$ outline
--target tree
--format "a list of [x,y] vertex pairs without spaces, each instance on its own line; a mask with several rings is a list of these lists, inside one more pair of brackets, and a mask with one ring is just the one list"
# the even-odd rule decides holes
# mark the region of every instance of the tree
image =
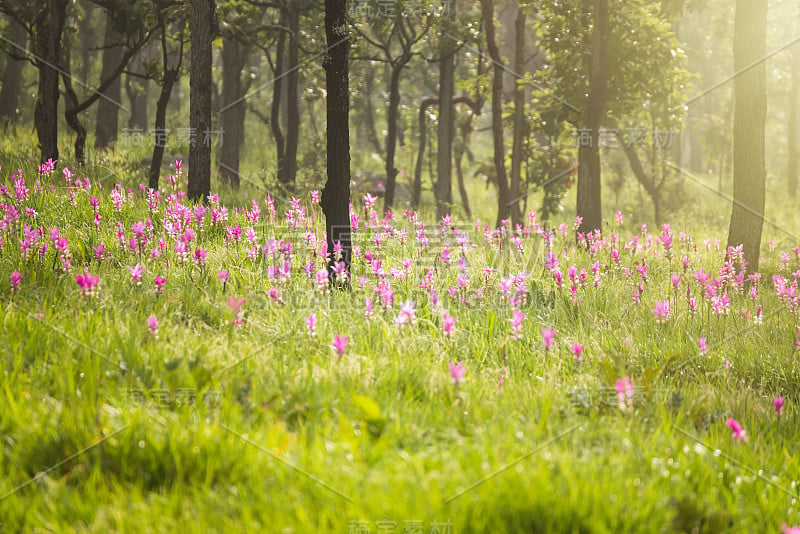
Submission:
[[[440,43],[439,86],[439,120],[437,132],[437,177],[436,188],[437,218],[450,214],[450,207],[452,200],[453,141],[455,126],[455,111],[453,105],[455,86],[455,65],[456,43],[452,37],[453,27],[453,22],[456,18],[456,3],[453,1],[451,8],[444,14],[441,26]],[[421,111],[419,119],[424,120],[424,115]]]
[[[528,125],[525,115],[525,105],[526,89],[521,80],[515,80],[514,94],[513,136],[511,158],[511,167],[509,199],[511,203],[511,216],[513,225],[522,224],[522,216],[518,200],[520,197],[521,187],[523,151],[523,143],[528,134]],[[525,42],[527,13],[526,6],[523,2],[517,1],[517,14],[515,22],[514,74],[520,75],[524,69],[527,51]]]
[[329,268],[332,283],[334,281],[332,268],[336,258],[333,253],[335,243],[340,243],[342,250],[341,260],[345,265],[348,276],[351,262],[351,247],[349,210],[350,196],[350,147],[349,124],[349,61],[350,45],[346,19],[347,9],[347,0],[325,0],[325,23],[327,50],[323,64],[326,74],[327,106],[327,181],[322,192],[320,205],[326,218],[327,250],[331,254]]
[[190,145],[189,156],[188,197],[191,201],[205,200],[210,193],[211,187],[211,146],[210,139],[212,124],[211,112],[212,58],[212,45],[215,33],[215,0],[193,0],[191,6],[190,21],[191,43],[190,92],[190,129],[194,137]]
[[577,197],[577,216],[583,218],[577,231],[584,234],[601,228],[602,221],[601,173],[599,130],[605,114],[606,95],[608,84],[608,35],[609,31],[608,0],[594,0],[594,9],[592,15],[591,78],[588,99],[583,127],[590,133],[591,141],[579,147]]
[[734,37],[734,71],[739,73],[735,80],[734,145],[734,170],[733,201],[727,246],[743,246],[743,254],[747,264],[747,271],[751,273],[758,270],[765,204],[765,131],[767,106],[766,87],[766,65],[763,59],[766,47],[767,0],[737,0],[736,7]]
[[9,52],[4,74],[2,89],[0,93],[0,127],[16,122],[17,114],[17,107],[22,85],[22,72],[26,60],[14,58],[24,53],[27,40],[27,33],[24,26],[15,20],[10,19],[12,48]]
[[180,12],[180,18],[174,22],[179,29],[177,36],[179,47],[176,52],[170,50],[168,36],[170,24],[169,14],[163,5],[156,3],[156,14],[158,28],[160,35],[162,58],[162,66],[161,89],[157,103],[154,127],[154,147],[150,170],[148,187],[154,190],[158,189],[159,184],[160,170],[164,152],[166,135],[166,114],[173,88],[178,78],[183,61],[185,40],[184,38],[185,20]]
[[[109,147],[117,138],[119,109],[121,97],[121,76],[115,76],[109,86],[103,92],[103,98],[99,100],[97,107],[97,118],[95,132],[95,148],[102,149]],[[124,53],[123,48],[120,44],[120,36],[118,30],[115,26],[118,22],[115,18],[114,7],[110,6],[107,13],[101,79],[110,78],[120,63]]]
[[488,52],[493,64],[492,91],[491,101],[494,156],[494,165],[495,177],[498,187],[498,214],[496,222],[497,228],[501,225],[503,220],[508,219],[511,214],[509,192],[509,187],[505,163],[505,156],[504,135],[502,119],[503,93],[503,83],[504,65],[497,44],[494,23],[494,0],[481,0],[482,11]]

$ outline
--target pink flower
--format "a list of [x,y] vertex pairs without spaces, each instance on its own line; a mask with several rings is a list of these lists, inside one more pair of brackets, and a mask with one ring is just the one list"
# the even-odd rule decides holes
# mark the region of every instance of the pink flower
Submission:
[[798,332],[798,341],[796,343],[797,350],[800,351],[800,332]]
[[146,323],[152,334],[157,337],[158,332],[157,331],[159,324],[156,315],[152,314],[147,318]]
[[541,332],[543,337],[543,341],[545,348],[545,350],[549,350],[552,346],[554,342],[554,338],[557,330],[553,328],[542,327]]
[[155,278],[155,291],[156,295],[160,295],[163,291],[165,282],[166,282],[166,278],[156,275]]
[[466,370],[463,359],[456,364],[449,362],[449,368],[451,380],[454,385],[458,385],[463,383],[463,376]]
[[780,396],[773,399],[773,403],[777,414],[780,415],[782,412],[784,401],[782,396]]
[[196,249],[194,253],[193,259],[200,269],[202,269],[205,267],[207,255],[207,250],[203,249]]
[[75,275],[76,282],[82,295],[87,296],[93,296],[95,292],[95,288],[99,283],[99,276],[93,276],[87,273],[80,275]]
[[511,324],[512,337],[515,339],[522,339],[521,329],[522,331],[522,324],[524,320],[524,314],[519,310],[515,310],[511,319],[510,318]]
[[347,336],[341,336],[338,334],[336,334],[331,344],[332,348],[340,358],[346,353],[348,338]]
[[790,527],[785,523],[783,523],[780,528],[781,528],[781,533],[784,534],[800,534],[800,527],[796,526],[792,527]]
[[304,319],[307,327],[308,332],[310,336],[315,336],[316,332],[317,317],[315,313],[311,312],[309,316]]
[[412,323],[416,321],[415,314],[415,307],[414,302],[410,301],[406,301],[401,304],[401,308],[399,312],[397,317],[395,318],[395,322],[398,326],[402,327],[407,324]]
[[734,418],[729,418],[726,424],[733,432],[731,437],[735,440],[742,442],[746,442],[748,438],[747,437],[746,432],[738,422]]
[[442,325],[442,330],[445,337],[450,338],[452,337],[454,328],[456,322],[456,318],[450,315],[446,309],[443,314]]
[[666,323],[669,317],[670,305],[669,299],[666,301],[657,301],[655,304],[655,308],[651,311],[657,316],[657,322],[662,323]]
[[634,394],[635,393],[634,386],[627,375],[622,378],[617,380],[615,386],[617,393],[620,408],[624,410],[630,408],[633,402]]
[[19,272],[13,272],[11,275],[10,280],[11,290],[14,291],[18,290],[22,276],[23,275]]
[[230,276],[230,275],[227,270],[218,270],[217,273],[219,282],[225,285],[228,280],[229,280]]
[[699,349],[702,356],[705,356],[707,352],[708,348],[708,347],[706,343],[706,338],[698,338]]
[[232,322],[233,325],[236,326],[243,324],[243,319],[242,306],[246,300],[245,298],[232,297],[227,299],[227,306],[230,308],[234,315]]
[[584,345],[575,343],[571,347],[571,349],[575,357],[577,363],[581,363],[583,361],[583,357],[582,357]]
[[131,283],[135,285],[141,285],[141,280],[144,270],[143,269],[138,262],[134,267],[128,266],[127,267],[130,273],[131,277]]

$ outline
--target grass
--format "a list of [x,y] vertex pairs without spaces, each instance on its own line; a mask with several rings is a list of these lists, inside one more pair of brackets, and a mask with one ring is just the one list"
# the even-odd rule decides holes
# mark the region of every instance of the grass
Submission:
[[[619,233],[620,265],[611,260],[608,243],[594,255],[555,228],[553,245],[568,287],[567,267],[589,272],[577,306],[544,265],[545,240],[534,232],[520,236],[520,252],[509,235],[489,240],[470,220],[459,223],[474,247],[465,253],[467,289],[451,298],[446,289],[458,285],[460,250],[450,229],[442,235],[427,224],[428,252],[416,245],[413,223],[399,213],[387,227],[408,232],[404,242],[387,235],[378,250],[373,242],[383,225],[371,228],[358,201],[353,208],[362,216],[355,243],[381,261],[394,294],[394,305],[383,310],[375,293],[376,275],[361,255],[354,263],[352,290],[322,293],[300,268],[314,258],[311,236],[321,239],[325,226],[318,207],[301,195],[308,218],[292,229],[282,214],[290,207],[280,200],[273,218],[259,191],[261,218],[252,225],[241,212],[248,195],[224,192],[230,220],[211,226],[209,213],[189,247],[208,250],[207,264],[180,263],[166,229],[169,188],[151,214],[138,187],[139,175],[113,160],[80,173],[93,181],[91,189],[67,188],[59,168],[38,187],[34,154],[6,145],[0,152],[4,170],[21,167],[30,195],[15,201],[12,181],[3,182],[21,217],[2,232],[0,255],[0,397],[0,527],[1,531],[288,532],[514,532],[779,532],[781,523],[800,524],[795,482],[800,478],[797,351],[798,319],[775,294],[770,276],[798,271],[797,241],[766,227],[765,240],[776,239],[775,251],[765,246],[756,302],[732,290],[729,316],[714,315],[691,275],[701,268],[717,277],[725,252],[704,238],[724,237],[722,201],[703,197],[706,207],[676,222],[672,259],[667,257],[652,226],[652,245],[634,254],[623,247],[635,235],[645,243],[635,214],[619,226],[609,221],[604,237]],[[239,243],[225,243],[227,225],[255,229],[259,246],[271,238],[293,243],[289,281],[271,279],[268,267],[282,264],[280,255],[249,260],[244,233]],[[67,238],[72,259],[69,274],[55,272],[55,247],[24,260],[19,245],[26,224],[44,229],[38,249],[55,226]],[[150,218],[154,226],[143,256],[117,243],[115,223],[120,222],[128,240],[133,223]],[[528,272],[524,301],[512,305],[498,290],[502,277]],[[81,296],[74,278],[85,270],[101,279],[96,297]],[[401,301],[415,301],[416,322],[402,327],[394,324]],[[634,382],[633,399],[622,409],[614,383],[626,375]],[[133,191],[117,212],[109,193],[119,180]],[[673,300],[669,320],[661,325],[651,311],[656,301]],[[438,307],[419,283],[434,264]],[[640,305],[631,298],[642,262],[649,266]],[[739,420],[750,438],[746,443],[732,440],[727,418]],[[447,364],[465,360],[464,383],[453,385]],[[339,359],[329,345],[336,334],[349,336],[346,354]],[[451,339],[441,331],[443,308],[458,319]],[[226,301],[233,297],[246,298],[240,327]],[[515,339],[510,320],[516,308],[524,314],[520,339]],[[128,267],[140,262],[145,269],[141,285],[132,284]],[[687,281],[699,302],[697,314],[690,314],[685,296]],[[543,349],[542,327],[557,328],[554,346]],[[90,196],[100,198],[101,224],[95,229]],[[303,320],[313,311],[319,319],[312,337]],[[103,243],[109,256],[98,263],[91,248]],[[445,245],[453,257],[449,265],[434,259]],[[786,208],[780,222],[796,229],[796,217]],[[578,364],[569,347],[584,344],[583,362]],[[368,296],[377,302],[372,318],[363,317]],[[153,260],[148,252],[163,238],[165,251]],[[168,278],[162,295],[154,290],[155,275]],[[11,272],[23,273],[18,291],[10,289]],[[600,286],[592,287],[593,261],[599,261]],[[699,356],[697,337],[708,339],[708,355]],[[679,291],[671,290],[670,273],[682,274]],[[783,414],[777,415],[771,399],[784,396]],[[762,325],[739,312],[754,313],[762,305]],[[157,337],[146,324],[150,315],[158,317]],[[679,231],[687,231],[694,243],[680,243]],[[219,268],[231,273],[227,284],[218,279]],[[685,273],[679,259],[685,254],[692,262]],[[496,269],[485,284],[484,267]]]

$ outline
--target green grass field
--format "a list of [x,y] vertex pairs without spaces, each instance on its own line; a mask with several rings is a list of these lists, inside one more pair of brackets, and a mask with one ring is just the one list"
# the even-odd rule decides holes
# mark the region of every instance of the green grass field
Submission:
[[[0,203],[0,362],[0,532],[240,532],[439,533],[450,532],[775,532],[800,522],[797,498],[800,461],[797,282],[800,277],[796,213],[776,191],[770,199],[775,226],[767,225],[755,296],[725,265],[726,201],[700,189],[669,230],[639,227],[647,207],[617,223],[610,205],[602,239],[576,245],[568,209],[548,234],[530,219],[524,231],[495,233],[466,220],[421,225],[399,211],[388,221],[353,199],[359,220],[350,291],[325,291],[328,283],[314,284],[323,262],[324,219],[306,191],[295,208],[277,196],[273,215],[262,192],[226,194],[201,217],[166,184],[156,206],[139,187],[139,175],[116,161],[93,165],[66,181],[61,166],[40,177],[32,153],[7,145],[0,153],[4,181]],[[475,209],[483,221],[494,221],[489,200]],[[733,439],[730,418],[741,424],[748,439]],[[339,352],[330,346],[336,335],[349,338]],[[664,318],[652,311],[666,300],[671,304]],[[556,329],[550,348],[542,329]],[[99,277],[91,292],[83,275]],[[24,181],[7,177],[20,167]],[[450,368],[463,360],[464,374]],[[697,304],[692,313],[686,287]],[[698,337],[708,341],[702,356]],[[782,292],[773,276],[786,280]],[[661,240],[674,239],[668,252]],[[155,277],[166,279],[160,292]]]

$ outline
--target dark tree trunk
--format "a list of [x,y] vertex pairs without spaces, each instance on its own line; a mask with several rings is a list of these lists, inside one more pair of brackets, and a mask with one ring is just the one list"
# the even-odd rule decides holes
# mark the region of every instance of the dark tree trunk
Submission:
[[299,86],[299,71],[298,64],[300,33],[300,23],[299,19],[300,9],[296,2],[290,2],[288,9],[290,35],[287,62],[288,73],[286,77],[287,89],[287,112],[285,161],[286,183],[294,184],[297,172],[297,157],[299,138],[300,115]]
[[76,162],[81,166],[85,160],[85,145],[87,134],[87,130],[84,124],[80,120],[78,116],[80,103],[72,84],[71,67],[71,58],[70,47],[65,39],[65,49],[61,66],[61,73],[66,95],[65,114],[66,121],[72,130],[76,133],[76,137],[74,145],[75,157]]
[[798,192],[798,136],[800,128],[800,123],[798,115],[798,107],[800,104],[800,45],[795,45],[792,50],[792,61],[791,82],[788,123],[788,138],[787,181],[789,197],[796,200]]
[[85,81],[89,80],[90,73],[92,65],[92,49],[100,45],[96,41],[96,35],[95,18],[94,14],[96,7],[92,2],[83,2],[84,14],[81,21],[81,30],[79,33],[79,41],[81,64],[78,73],[80,80]]
[[486,35],[488,52],[493,63],[492,100],[492,124],[494,152],[494,160],[496,179],[498,187],[498,214],[495,226],[499,227],[504,219],[508,219],[511,214],[508,182],[505,164],[505,153],[502,117],[504,67],[496,41],[496,37],[494,25],[494,0],[481,0],[483,20]]
[[[288,182],[286,174],[285,149],[285,138],[281,128],[281,104],[282,90],[284,78],[285,53],[286,33],[282,31],[278,37],[276,48],[275,69],[273,80],[273,88],[270,121],[271,130],[276,144],[277,166],[277,177],[279,181],[284,184]],[[280,25],[284,27],[288,25],[288,14],[286,9],[281,9]]]
[[165,147],[166,129],[165,131],[167,109],[174,85],[177,81],[179,72],[183,61],[183,32],[180,33],[180,50],[177,56],[177,63],[173,68],[169,64],[170,54],[168,50],[166,33],[167,29],[164,19],[164,13],[159,10],[159,23],[160,27],[163,69],[163,81],[159,98],[157,102],[154,129],[154,147],[150,170],[148,187],[154,190],[158,190],[161,165]]
[[648,176],[644,169],[634,145],[626,142],[625,135],[623,131],[614,123],[612,127],[616,129],[616,135],[619,145],[623,150],[636,179],[645,190],[652,200],[654,208],[655,225],[660,226],[662,222],[661,213],[661,205],[660,186],[656,184],[655,177]]
[[246,103],[242,86],[241,74],[248,56],[248,48],[244,46],[237,40],[227,36],[223,41],[222,58],[223,63],[221,109],[220,117],[223,134],[222,139],[222,145],[218,150],[218,161],[219,173],[225,183],[229,183],[233,188],[238,188],[240,184],[239,170],[241,147],[243,142],[244,122],[246,111]]
[[[2,91],[0,91],[0,127],[10,124],[15,123],[17,118],[17,107],[22,85],[22,72],[26,61],[22,59],[18,60],[8,56],[3,77],[3,82]],[[18,47],[14,51],[17,55],[21,55],[26,48],[27,34],[25,27],[15,21],[11,20],[12,33],[11,34],[11,41]]]
[[439,105],[439,100],[435,98],[426,98],[421,102],[418,116],[419,134],[419,147],[416,161],[413,187],[412,192],[412,209],[418,210],[421,200],[422,178],[422,171],[427,140],[426,114],[429,107],[435,105]]
[[[523,142],[528,134],[528,126],[525,115],[525,90],[514,77],[514,110],[510,186],[511,217],[513,225],[522,224],[522,217],[519,202],[521,196],[522,158]],[[524,71],[526,61],[525,36],[526,14],[520,2],[517,2],[517,14],[515,22],[515,41],[514,72],[520,74]]]
[[767,106],[766,89],[766,65],[764,61],[766,32],[767,0],[737,0],[736,5],[734,44],[734,68],[736,72],[749,68],[735,78],[734,151],[734,171],[733,204],[727,246],[743,246],[744,257],[747,262],[747,271],[751,273],[758,270],[765,203],[765,127]]
[[[126,93],[129,99],[131,110],[127,125],[129,129],[145,130],[148,125],[148,111],[149,79],[145,77],[134,76],[129,74],[126,77]],[[132,67],[134,73],[142,76],[146,75],[143,62],[142,54],[141,52],[135,56]]]
[[444,215],[449,215],[452,203],[452,176],[453,142],[455,125],[454,116],[455,112],[453,104],[455,88],[455,58],[456,44],[451,36],[453,23],[455,19],[455,2],[453,2],[447,16],[442,25],[442,33],[440,37],[440,51],[441,55],[439,69],[439,120],[437,132],[437,181],[435,186],[437,207],[437,218],[441,219]]
[[[121,78],[117,76],[104,92],[98,103],[95,136],[95,148],[102,149],[109,147],[117,139],[119,103],[121,99]],[[101,79],[106,79],[110,77],[121,61],[123,56],[123,48],[118,45],[120,38],[113,26],[112,13],[107,14],[105,34]]]
[[37,65],[39,72],[39,77],[34,117],[41,154],[40,158],[43,163],[49,159],[58,160],[58,114],[59,86],[59,73],[55,67],[60,63],[61,39],[69,0],[46,0],[47,11],[36,23],[34,42],[34,49],[39,58]]
[[334,244],[338,241],[342,244],[342,260],[346,264],[348,275],[351,262],[351,247],[349,210],[350,194],[349,86],[349,58],[350,46],[347,27],[347,0],[325,0],[325,19],[326,39],[328,52],[323,63],[326,72],[327,106],[327,181],[322,193],[321,207],[326,219],[327,244],[332,264],[335,259],[333,253]]
[[608,81],[607,63],[608,19],[608,0],[594,0],[591,70],[589,94],[583,127],[591,133],[591,146],[579,146],[579,163],[577,191],[577,215],[583,219],[578,229],[578,233],[586,233],[601,229],[602,223],[601,179],[601,166],[599,144],[599,129],[605,114],[605,104]]
[[389,89],[389,105],[387,116],[386,159],[385,165],[386,175],[386,185],[384,203],[384,209],[389,211],[393,207],[396,179],[398,170],[395,166],[395,156],[397,141],[398,122],[400,99],[400,76],[403,69],[409,60],[409,56],[403,56],[392,65]]
[[204,201],[211,192],[211,103],[212,45],[214,37],[215,15],[215,0],[193,0],[191,8],[190,20],[191,42],[190,96],[190,127],[195,136],[194,142],[190,143],[187,195],[190,201]]

